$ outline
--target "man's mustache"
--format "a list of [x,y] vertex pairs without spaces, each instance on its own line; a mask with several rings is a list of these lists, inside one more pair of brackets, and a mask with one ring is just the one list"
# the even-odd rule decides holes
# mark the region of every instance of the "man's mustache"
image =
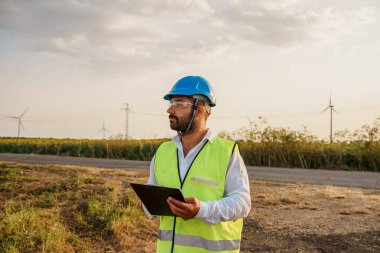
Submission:
[[178,118],[174,115],[170,114],[169,117],[169,119],[176,119],[178,122]]

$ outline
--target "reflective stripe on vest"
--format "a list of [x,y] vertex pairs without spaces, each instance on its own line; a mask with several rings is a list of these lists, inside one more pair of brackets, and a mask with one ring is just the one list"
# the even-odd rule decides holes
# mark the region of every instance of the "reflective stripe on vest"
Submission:
[[[208,240],[201,237],[177,234],[175,236],[175,244],[178,245],[196,247],[202,248],[209,251],[230,251],[239,249],[240,245],[240,240]],[[158,230],[158,239],[164,241],[171,241],[173,237],[173,230]]]

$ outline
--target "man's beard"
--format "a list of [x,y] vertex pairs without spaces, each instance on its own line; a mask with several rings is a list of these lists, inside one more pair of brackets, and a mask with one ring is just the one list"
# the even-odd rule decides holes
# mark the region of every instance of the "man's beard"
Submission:
[[[170,127],[172,130],[186,132],[187,127],[190,120],[191,115],[186,119],[181,119],[181,120],[176,116],[171,114],[170,116],[169,114],[169,119],[175,119],[175,121],[171,121],[170,123]],[[195,129],[195,125],[196,125],[194,121],[193,121],[187,133],[191,133]]]

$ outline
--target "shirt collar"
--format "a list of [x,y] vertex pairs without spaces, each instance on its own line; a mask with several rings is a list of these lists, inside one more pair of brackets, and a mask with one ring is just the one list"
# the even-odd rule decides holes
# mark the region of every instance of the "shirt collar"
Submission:
[[[201,141],[201,142],[205,142],[203,141],[207,140],[211,143],[213,143],[214,139],[215,139],[215,135],[213,133],[210,129],[207,129],[207,131],[205,135]],[[182,143],[180,141],[180,137],[178,134],[172,138],[172,140],[174,143],[178,144]]]

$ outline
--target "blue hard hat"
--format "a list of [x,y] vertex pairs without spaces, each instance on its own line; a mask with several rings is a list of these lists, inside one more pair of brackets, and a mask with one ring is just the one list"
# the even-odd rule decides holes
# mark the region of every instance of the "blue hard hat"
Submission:
[[177,95],[191,96],[196,95],[202,95],[208,98],[208,101],[211,107],[215,106],[216,104],[216,100],[214,96],[213,90],[211,86],[207,80],[200,76],[187,76],[183,78],[182,78],[174,85],[169,93],[164,96],[165,101],[166,100],[170,100],[172,96]]

